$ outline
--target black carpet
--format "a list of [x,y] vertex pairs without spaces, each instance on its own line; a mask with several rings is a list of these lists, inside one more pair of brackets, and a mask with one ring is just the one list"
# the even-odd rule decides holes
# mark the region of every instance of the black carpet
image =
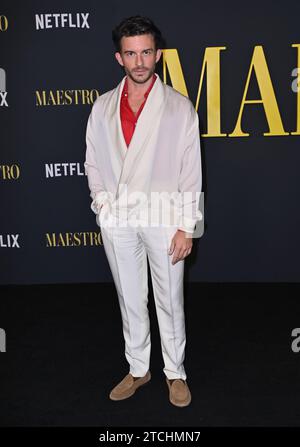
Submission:
[[0,327],[6,330],[6,352],[0,356],[0,426],[9,426],[213,426],[300,426],[300,354],[292,351],[292,330],[300,326],[300,284],[190,283],[185,286],[185,305],[187,338],[185,368],[192,395],[191,406],[179,409],[169,403],[167,386],[165,380],[158,328],[152,291],[150,287],[149,304],[151,323],[151,366],[152,380],[129,399],[119,402],[109,400],[108,395],[112,387],[118,383],[129,370],[124,353],[124,344],[119,306],[113,283],[98,284],[17,286],[1,286]]

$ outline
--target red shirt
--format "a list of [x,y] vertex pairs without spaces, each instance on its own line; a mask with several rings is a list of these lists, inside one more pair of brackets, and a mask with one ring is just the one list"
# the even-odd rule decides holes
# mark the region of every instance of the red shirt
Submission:
[[126,78],[123,89],[120,104],[120,110],[121,122],[124,136],[127,146],[129,146],[131,139],[133,135],[138,118],[144,106],[151,89],[156,79],[156,76],[153,72],[152,82],[148,89],[144,95],[145,98],[138,111],[135,116],[128,102],[128,89],[127,76]]

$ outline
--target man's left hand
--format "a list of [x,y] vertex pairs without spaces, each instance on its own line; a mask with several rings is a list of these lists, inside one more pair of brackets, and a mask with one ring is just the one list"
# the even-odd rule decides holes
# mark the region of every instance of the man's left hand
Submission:
[[171,245],[168,254],[170,255],[174,254],[172,261],[173,265],[177,263],[178,261],[182,260],[191,253],[193,241],[192,243],[192,237],[186,237],[186,232],[179,230],[178,229],[172,239]]

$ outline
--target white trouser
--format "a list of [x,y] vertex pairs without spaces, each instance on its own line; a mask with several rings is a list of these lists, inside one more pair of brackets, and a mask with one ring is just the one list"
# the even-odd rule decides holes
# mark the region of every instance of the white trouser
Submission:
[[126,227],[101,227],[101,233],[104,247],[117,291],[123,324],[123,331],[125,342],[125,355],[130,367],[129,372],[136,377],[144,376],[149,369],[151,344],[150,337],[150,324],[148,312],[148,292],[147,255],[149,260],[157,316],[161,341],[161,346],[164,363],[164,373],[170,379],[182,378],[186,380],[186,373],[184,367],[185,347],[186,341],[183,288],[184,266],[184,260],[178,261],[175,265],[171,263],[173,256],[168,254],[171,240],[177,229],[177,226],[161,227],[135,227],[127,225]]

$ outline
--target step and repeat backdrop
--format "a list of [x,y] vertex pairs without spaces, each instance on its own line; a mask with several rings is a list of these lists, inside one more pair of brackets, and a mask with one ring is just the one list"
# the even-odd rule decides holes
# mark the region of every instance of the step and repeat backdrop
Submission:
[[111,31],[123,18],[138,14],[150,17],[162,31],[166,44],[156,71],[162,80],[190,98],[199,114],[202,158],[205,225],[202,237],[194,242],[194,250],[186,262],[186,281],[298,281],[300,277],[300,208],[300,97],[298,75],[300,56],[299,2],[254,1],[245,7],[243,2],[159,1],[144,3],[137,1],[30,1],[1,1],[0,8],[0,120],[1,125],[0,178],[1,215],[0,228],[0,283],[6,284],[95,282],[112,280],[101,239],[101,231],[90,208],[91,201],[84,168],[86,123],[92,106],[99,95],[115,87],[125,75],[115,58]]

